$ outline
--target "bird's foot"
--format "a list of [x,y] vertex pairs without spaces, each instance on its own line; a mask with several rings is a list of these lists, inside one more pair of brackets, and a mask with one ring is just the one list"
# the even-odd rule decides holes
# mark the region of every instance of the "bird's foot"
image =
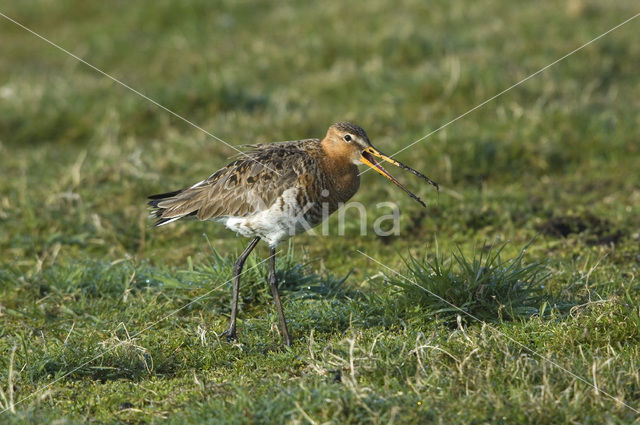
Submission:
[[232,342],[237,341],[237,337],[236,330],[231,328],[229,328],[223,332],[218,335],[220,338],[225,337],[226,337],[227,342]]

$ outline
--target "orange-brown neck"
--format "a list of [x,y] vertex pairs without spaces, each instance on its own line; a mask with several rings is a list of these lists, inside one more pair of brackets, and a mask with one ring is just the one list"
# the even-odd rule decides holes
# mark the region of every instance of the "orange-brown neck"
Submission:
[[330,197],[337,202],[345,202],[355,194],[359,187],[360,180],[357,166],[353,163],[354,147],[340,140],[332,140],[326,137],[321,143],[322,149],[324,154],[322,160],[324,169],[326,176],[332,180],[333,189],[331,191]]

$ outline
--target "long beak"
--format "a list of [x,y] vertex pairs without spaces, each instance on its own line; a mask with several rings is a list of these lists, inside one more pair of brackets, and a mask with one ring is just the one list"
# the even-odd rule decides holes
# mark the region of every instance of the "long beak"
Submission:
[[379,158],[401,168],[406,170],[423,179],[433,186],[438,190],[440,190],[438,184],[419,172],[403,164],[398,161],[383,154],[376,149],[370,146],[365,149],[362,153],[361,161],[368,166],[394,183],[424,207],[426,208],[426,204],[418,197],[407,189],[377,162],[374,158],[374,156]]

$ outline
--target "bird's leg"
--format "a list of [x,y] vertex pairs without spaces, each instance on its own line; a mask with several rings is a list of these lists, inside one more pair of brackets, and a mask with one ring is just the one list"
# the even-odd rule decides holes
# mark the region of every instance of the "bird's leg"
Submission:
[[242,272],[245,261],[248,256],[256,246],[261,237],[257,237],[252,240],[244,251],[240,255],[234,263],[233,268],[233,287],[232,292],[231,315],[229,327],[227,330],[220,334],[220,336],[226,336],[228,341],[237,339],[236,332],[236,320],[238,307],[239,287],[240,275]]
[[270,247],[269,270],[269,274],[268,278],[270,287],[273,295],[275,305],[278,312],[282,334],[284,344],[288,346],[292,345],[290,339],[284,314],[278,290],[278,284],[275,271],[275,261],[276,247]]

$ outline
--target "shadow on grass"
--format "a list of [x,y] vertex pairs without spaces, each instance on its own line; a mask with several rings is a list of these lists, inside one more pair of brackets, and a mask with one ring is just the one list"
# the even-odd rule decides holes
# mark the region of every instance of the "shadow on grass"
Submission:
[[[286,298],[304,299],[319,298],[344,298],[353,296],[358,292],[349,288],[346,284],[349,274],[341,278],[328,274],[319,274],[314,272],[312,268],[314,260],[302,261],[294,255],[294,250],[291,243],[286,254],[280,254],[276,261],[276,273],[280,293]],[[246,261],[241,278],[241,286],[240,295],[244,303],[261,304],[269,304],[272,300],[268,284],[268,262],[263,258],[257,255],[250,255]],[[224,256],[212,248],[212,257],[210,261],[196,268],[190,267],[190,271],[183,271],[184,277],[188,277],[192,280],[202,282],[207,276],[218,277],[226,282],[225,287],[231,295],[234,256]],[[225,307],[231,300],[225,298],[222,302]]]

